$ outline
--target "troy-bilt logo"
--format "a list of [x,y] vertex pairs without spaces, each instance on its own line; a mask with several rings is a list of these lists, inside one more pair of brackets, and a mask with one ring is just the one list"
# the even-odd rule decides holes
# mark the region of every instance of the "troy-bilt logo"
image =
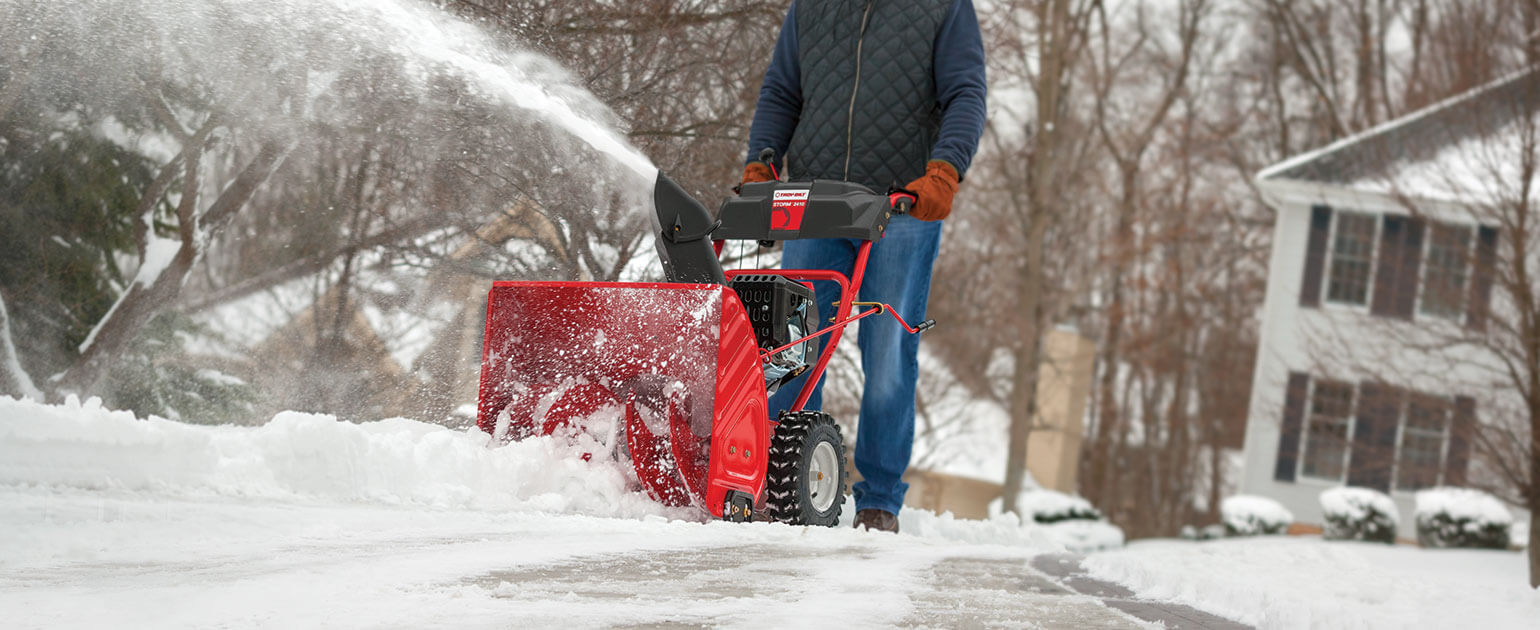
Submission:
[[799,230],[810,191],[807,189],[799,190],[775,190],[772,201],[771,230]]

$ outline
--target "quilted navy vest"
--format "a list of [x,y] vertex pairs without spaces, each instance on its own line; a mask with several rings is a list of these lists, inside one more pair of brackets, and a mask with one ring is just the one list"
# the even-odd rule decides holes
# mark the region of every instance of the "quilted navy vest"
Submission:
[[797,0],[796,21],[803,107],[786,156],[790,180],[829,179],[859,182],[880,191],[891,185],[902,186],[922,175],[938,135],[941,115],[934,78],[933,55],[936,38],[952,0]]

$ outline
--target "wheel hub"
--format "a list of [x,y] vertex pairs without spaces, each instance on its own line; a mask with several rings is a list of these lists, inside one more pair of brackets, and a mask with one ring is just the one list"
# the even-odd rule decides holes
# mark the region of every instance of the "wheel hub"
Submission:
[[811,460],[809,479],[809,498],[814,510],[818,512],[825,512],[832,506],[838,495],[837,485],[839,480],[838,461],[836,451],[830,443],[821,440],[814,449]]

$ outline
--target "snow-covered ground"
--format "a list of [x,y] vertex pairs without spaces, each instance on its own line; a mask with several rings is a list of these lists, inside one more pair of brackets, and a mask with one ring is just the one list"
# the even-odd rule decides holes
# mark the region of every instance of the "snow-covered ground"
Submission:
[[1265,536],[1200,542],[1166,540],[1136,541],[1124,549],[1093,554],[1082,563],[1094,577],[1126,585],[1139,595],[1151,599],[1175,601],[1262,628],[1540,628],[1540,591],[1528,588],[1525,554],[1510,551],[1432,550],[1375,543],[1324,541],[1318,537]]
[[0,397],[0,605],[7,627],[475,627],[517,624],[594,626],[662,622],[746,625],[815,623],[835,615],[884,626],[906,620],[935,588],[927,578],[936,563],[963,556],[1019,563],[1054,546],[1038,528],[1020,528],[1012,517],[977,523],[911,510],[902,515],[902,536],[762,523],[703,522],[691,511],[668,510],[629,490],[625,473],[612,463],[588,464],[556,442],[538,439],[488,450],[484,436],[400,419],[354,425],[312,414],[284,413],[260,428],[195,426],[104,409],[94,402],[50,406]]
[[[94,402],[46,405],[0,397],[0,608],[4,627],[582,627],[659,624],[742,626],[938,626],[1145,627],[1095,596],[1053,591],[1027,564],[1036,555],[1061,550],[1038,525],[1020,526],[1012,516],[972,522],[906,509],[899,536],[834,529],[707,522],[691,511],[667,510],[633,491],[624,471],[612,463],[584,463],[565,445],[537,439],[489,450],[483,435],[399,419],[353,425],[315,414],[282,413],[260,428],[189,425],[104,409]],[[1525,588],[1522,555],[1506,552],[1431,551],[1304,539],[1256,538],[1203,543],[1137,542],[1124,550],[1093,554],[1084,564],[1095,577],[1128,585],[1149,598],[1173,600],[1263,627],[1525,627],[1540,616],[1540,594]]]

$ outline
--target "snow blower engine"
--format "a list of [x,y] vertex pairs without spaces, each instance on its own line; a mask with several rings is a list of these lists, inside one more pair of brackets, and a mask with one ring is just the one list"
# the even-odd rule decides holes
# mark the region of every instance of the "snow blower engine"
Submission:
[[[889,219],[912,208],[914,194],[898,189],[880,195],[861,185],[835,181],[748,183],[721,205],[715,217],[661,172],[654,187],[654,229],[667,283],[496,281],[489,294],[478,404],[478,426],[501,443],[537,435],[559,435],[577,444],[584,458],[613,457],[631,462],[641,487],[656,500],[671,506],[693,505],[721,518],[743,522],[758,510],[786,523],[833,526],[838,520],[846,486],[845,447],[839,426],[826,414],[805,407],[846,326],[869,316],[889,314],[911,335],[935,325],[929,320],[912,327],[886,304],[856,302],[872,243],[881,238]],[[851,276],[827,270],[768,269],[724,270],[718,260],[725,240],[778,241],[807,238],[849,238],[863,241]],[[807,376],[793,406],[773,418],[768,415],[767,396],[803,374]],[[811,281],[832,281],[840,290],[835,313],[819,315]]]

